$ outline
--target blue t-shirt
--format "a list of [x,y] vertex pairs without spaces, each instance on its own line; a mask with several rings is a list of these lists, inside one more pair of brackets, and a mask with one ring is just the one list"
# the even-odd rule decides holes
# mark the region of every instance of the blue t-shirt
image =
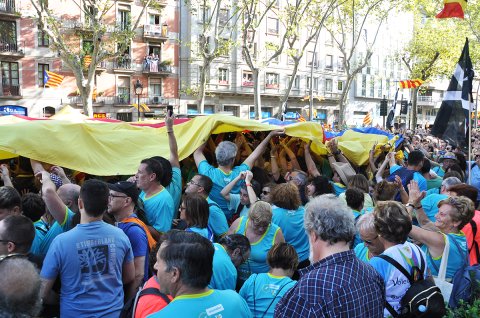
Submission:
[[334,189],[336,197],[337,196],[338,196],[346,191],[347,187],[340,183],[335,183],[331,181],[330,182]]
[[445,172],[441,166],[436,166],[432,168],[432,172],[433,170],[437,175],[438,176],[442,178],[444,177],[445,173]]
[[[420,173],[416,171],[413,175],[413,180],[417,181],[420,191],[427,191],[427,183],[425,178]],[[402,168],[401,166],[397,165],[393,165],[390,169],[390,174],[392,174],[396,171]]]
[[[266,261],[267,254],[270,249],[274,244],[276,236],[280,229],[276,224],[270,223],[263,236],[256,242],[251,242],[251,251],[249,259],[245,263],[240,265],[238,269],[238,274],[241,280],[245,281],[252,273],[266,273],[269,271],[269,267]],[[245,217],[241,217],[239,225],[235,231],[237,233],[244,235],[246,234],[246,229],[248,225],[249,219]]]
[[[468,178],[471,185],[475,187],[478,191],[477,200],[480,200],[480,168],[479,166],[475,164],[471,169],[471,172],[469,178]],[[469,164],[472,165],[471,161]]]
[[[370,260],[370,265],[376,269],[385,282],[386,300],[398,313],[400,307],[400,301],[410,286],[409,280],[396,267],[380,257],[375,257]],[[388,248],[381,254],[389,256],[395,260],[411,274],[413,266],[417,266],[420,270],[421,266],[421,259],[423,258],[425,266],[424,273],[424,278],[426,278],[428,272],[427,270],[428,266],[425,261],[425,254],[415,245],[407,241],[403,244],[398,244]],[[387,309],[384,309],[384,316],[386,317],[391,316]]]
[[215,236],[219,237],[224,235],[228,232],[229,226],[225,215],[218,205],[214,201],[207,197],[207,201],[209,204],[209,214],[208,225],[215,235]]
[[285,276],[275,276],[269,273],[262,273],[260,274],[253,274],[244,284],[240,290],[239,293],[246,301],[254,317],[273,317],[275,308],[280,299],[297,283],[289,277]]
[[145,192],[141,191],[140,197],[144,203],[146,217],[149,224],[159,232],[166,232],[171,229],[172,222],[174,213],[174,203],[172,198],[169,192],[164,188],[159,192],[150,197],[146,198]]
[[74,214],[71,210],[66,207],[65,218],[61,225],[56,220],[51,226],[40,220],[34,223],[35,231],[35,237],[31,247],[30,252],[43,258],[44,258],[52,242],[58,235],[71,229],[71,222]]
[[178,211],[180,204],[182,192],[182,181],[181,172],[180,168],[176,167],[172,167],[172,178],[171,182],[166,188],[173,200],[174,204],[174,211]]
[[213,233],[210,229],[206,228],[190,227],[184,230],[196,233],[209,240],[212,242],[214,237]]
[[[228,207],[230,211],[234,211],[234,213],[236,212],[241,203],[240,196],[240,194],[238,194],[230,193],[230,200],[228,204]],[[242,209],[239,214],[239,217],[248,217],[249,206],[244,205]]]
[[176,296],[171,303],[161,310],[151,315],[147,316],[147,318],[160,318],[164,317],[168,318],[175,317],[188,317],[215,318],[224,317],[247,318],[252,317],[251,313],[244,299],[238,295],[235,291],[229,290],[213,290],[211,289],[206,292],[200,294]]
[[131,245],[127,237],[123,231],[102,221],[98,221],[86,224],[79,224],[73,229],[57,236],[52,243],[44,261],[41,273],[43,279],[53,280],[59,276],[61,281],[60,312],[62,317],[107,317],[118,318],[123,305],[124,297],[122,277],[122,271],[124,264],[134,261]]
[[[213,181],[213,186],[211,191],[209,195],[212,200],[216,202],[225,214],[228,221],[235,211],[230,210],[228,207],[228,203],[223,197],[220,193],[223,188],[239,175],[243,171],[250,170],[250,167],[244,163],[238,166],[234,167],[230,173],[224,173],[221,169],[213,167],[205,160],[200,162],[198,166],[198,172],[209,177]],[[240,185],[238,182],[232,189],[231,193],[240,193]]]
[[[467,245],[466,238],[463,232],[456,234],[452,233],[446,234],[442,233],[445,237],[449,239],[449,243],[450,247],[449,251],[447,267],[446,272],[446,278],[453,278],[458,269],[462,268],[466,261]],[[427,247],[425,244],[421,249],[427,254],[427,264],[433,276],[437,276],[440,266],[443,254],[436,258],[433,258],[429,252]],[[455,240],[462,250],[459,250],[454,241]]]
[[435,222],[435,215],[437,214],[438,210],[438,203],[449,196],[442,194],[430,194],[423,199],[421,200],[421,204],[425,213],[430,220],[430,221]]
[[209,285],[207,286],[212,289],[223,290],[229,289],[235,290],[237,277],[237,270],[232,262],[230,257],[224,247],[220,244],[214,242],[214,248],[215,250],[213,260],[213,274]]
[[[139,257],[145,257],[144,268],[144,283],[149,279],[149,248],[147,236],[144,229],[140,226],[135,223],[131,222],[123,223],[125,222],[118,222],[117,225],[120,229],[122,229],[127,236],[131,244],[134,258]],[[134,213],[130,217],[137,217]]]
[[301,206],[296,210],[287,210],[274,205],[272,208],[272,222],[281,228],[286,242],[292,245],[296,250],[300,262],[308,259],[310,247],[308,237],[304,227],[304,217],[305,211],[303,206]]
[[358,259],[366,263],[369,263],[371,259],[369,258],[368,253],[368,249],[363,242],[355,246],[354,251]]

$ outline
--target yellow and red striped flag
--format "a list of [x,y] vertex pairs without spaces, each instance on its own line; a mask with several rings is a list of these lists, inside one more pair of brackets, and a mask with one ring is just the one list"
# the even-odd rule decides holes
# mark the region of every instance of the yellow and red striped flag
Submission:
[[300,114],[297,112],[298,118],[296,119],[300,122],[305,122],[307,121],[304,116]]
[[90,55],[86,55],[84,58],[84,67],[89,67],[89,65],[90,65],[92,61],[92,57]]
[[413,80],[409,80],[399,81],[399,87],[403,89],[406,88],[416,88],[420,86],[424,83],[424,81],[420,79],[415,79]]
[[371,126],[371,125],[373,121],[372,117],[370,112],[368,112],[365,116],[363,120],[363,125],[366,126]]
[[444,0],[444,7],[442,11],[436,15],[436,18],[452,18],[456,17],[459,18],[464,19],[464,12],[467,4],[467,0]]
[[64,78],[65,77],[61,75],[53,72],[48,71],[44,71],[44,85],[47,87],[56,87],[60,86]]

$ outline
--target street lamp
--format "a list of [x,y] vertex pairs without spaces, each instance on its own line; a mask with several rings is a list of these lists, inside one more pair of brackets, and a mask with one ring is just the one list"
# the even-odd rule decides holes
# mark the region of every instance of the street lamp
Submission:
[[141,82],[137,79],[137,80],[134,86],[135,90],[135,94],[137,95],[137,105],[138,117],[137,121],[140,121],[140,95],[142,94],[143,90],[143,86]]

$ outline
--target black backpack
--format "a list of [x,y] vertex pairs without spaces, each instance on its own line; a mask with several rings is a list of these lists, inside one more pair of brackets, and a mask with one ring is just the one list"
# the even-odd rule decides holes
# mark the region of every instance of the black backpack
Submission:
[[[393,307],[387,302],[385,302],[385,307],[393,317],[409,318],[418,317],[441,318],[446,314],[446,310],[444,300],[440,290],[432,280],[426,280],[423,275],[425,268],[425,261],[422,256],[420,270],[416,265],[412,269],[412,273],[410,273],[394,259],[386,255],[379,255],[379,257],[396,267],[409,281],[411,286],[408,289],[400,302],[401,306],[400,313],[397,313]],[[419,248],[419,255],[422,255]]]
[[170,303],[170,299],[163,293],[159,291],[159,289],[151,287],[153,288],[147,288],[139,290],[134,297],[133,297],[126,302],[123,307],[119,317],[122,318],[133,318],[135,315],[136,308],[139,300],[142,296],[147,295],[155,295],[161,298],[168,304]]

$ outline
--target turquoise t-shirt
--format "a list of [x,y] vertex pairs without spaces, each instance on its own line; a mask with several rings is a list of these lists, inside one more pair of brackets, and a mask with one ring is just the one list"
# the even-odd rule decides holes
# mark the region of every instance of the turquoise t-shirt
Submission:
[[[230,200],[228,206],[229,210],[236,212],[238,208],[241,203],[240,198],[240,194],[235,194],[231,193],[230,196]],[[240,212],[239,217],[248,217],[249,206],[246,206],[245,204]]]
[[426,180],[427,184],[427,189],[429,190],[435,188],[440,188],[442,184],[443,180],[441,177],[437,177],[429,180]]
[[[463,232],[457,234],[453,233],[446,234],[442,233],[443,235],[449,239],[449,244],[450,246],[446,274],[446,278],[453,278],[456,272],[465,265],[466,261],[467,245],[466,238]],[[442,258],[442,255],[437,258],[433,258],[430,254],[426,245],[421,248],[427,254],[427,265],[431,272],[433,276],[437,276],[440,266]],[[457,246],[454,242],[454,239],[458,244],[462,250],[460,251]]]
[[179,209],[181,199],[182,191],[182,181],[181,172],[180,168],[176,167],[172,167],[172,178],[171,182],[166,188],[173,200],[174,204],[174,212],[178,211]]
[[340,183],[335,183],[331,181],[330,182],[334,189],[336,197],[337,196],[338,196],[346,191],[347,187]]
[[246,318],[253,317],[244,299],[234,291],[230,290],[213,290],[211,289],[206,292],[200,294],[176,296],[171,303],[156,313],[147,316],[147,318],[167,318],[176,317],[180,318],[187,317],[216,318],[225,317]]
[[227,220],[224,213],[214,201],[207,197],[207,201],[209,204],[209,214],[208,225],[217,238],[226,234],[229,228]]
[[169,192],[164,188],[161,191],[148,198],[146,198],[145,192],[141,191],[140,197],[144,203],[146,217],[149,224],[159,232],[166,232],[171,229],[172,222],[174,213],[174,203],[172,198]]
[[[251,243],[251,251],[250,256],[248,260],[238,268],[238,274],[241,280],[245,281],[252,273],[266,273],[269,271],[269,267],[266,261],[267,254],[270,249],[274,244],[276,236],[280,229],[276,224],[270,223],[264,234],[257,242]],[[245,217],[241,217],[239,225],[235,231],[235,232],[240,234],[245,235],[246,229],[248,225],[249,219]]]
[[303,206],[301,206],[296,210],[287,210],[274,205],[272,208],[273,217],[272,218],[272,222],[281,228],[286,242],[292,245],[296,250],[300,262],[308,259],[310,247],[308,237],[304,228],[304,217],[305,211]]
[[[427,191],[427,183],[425,178],[418,172],[414,172],[413,176],[413,180],[417,181],[420,191]],[[390,174],[392,174],[396,171],[402,167],[398,165],[393,165],[390,169]]]
[[188,231],[196,233],[209,240],[212,242],[213,242],[213,232],[206,228],[190,227],[185,230],[186,231]]
[[432,194],[440,194],[440,189],[438,188],[433,188],[428,190],[427,189],[426,196],[428,196]]
[[[385,282],[386,300],[397,312],[400,308],[400,301],[410,286],[409,280],[396,267],[380,257],[375,257],[370,260],[370,265],[376,269]],[[425,264],[425,254],[415,245],[407,241],[407,242],[387,248],[382,254],[389,256],[395,260],[410,273],[414,265],[421,269],[421,259],[423,258]],[[424,278],[427,278],[428,269],[427,271],[428,265],[424,268]],[[387,309],[384,309],[384,316],[388,317],[390,314]]]
[[50,226],[41,220],[34,223],[35,231],[35,237],[31,247],[30,253],[41,256],[42,258],[46,255],[49,248],[54,238],[58,236],[58,235],[71,229],[71,222],[74,214],[71,210],[66,207],[65,218],[61,225],[56,221]]
[[421,200],[421,204],[425,213],[429,219],[433,222],[435,222],[435,215],[437,214],[438,210],[438,203],[449,196],[442,194],[430,194],[423,199]]
[[354,248],[354,251],[358,259],[366,263],[369,263],[371,259],[368,256],[368,249],[363,242],[359,244]]
[[[217,203],[225,214],[228,221],[235,211],[230,210],[228,207],[228,203],[223,197],[220,193],[223,188],[234,179],[243,171],[250,170],[250,167],[246,164],[242,164],[238,166],[234,167],[230,173],[226,173],[220,169],[214,167],[205,160],[200,162],[198,166],[198,172],[209,177],[213,181],[213,186],[209,195],[211,199]],[[240,183],[237,183],[232,189],[231,193],[240,193]]]
[[445,174],[445,172],[441,166],[435,166],[437,167],[433,167],[432,170],[433,171],[440,177],[443,178]]
[[230,290],[235,290],[237,277],[237,270],[232,262],[230,257],[224,247],[220,244],[214,243],[214,248],[215,250],[213,260],[213,274],[210,283],[208,287],[212,289],[223,290],[232,289]]
[[289,277],[285,276],[275,276],[269,273],[263,273],[259,274],[253,274],[244,284],[238,293],[246,300],[248,306],[253,314],[254,317],[273,317],[275,308],[277,304],[280,300],[291,288],[295,286],[296,282]]

